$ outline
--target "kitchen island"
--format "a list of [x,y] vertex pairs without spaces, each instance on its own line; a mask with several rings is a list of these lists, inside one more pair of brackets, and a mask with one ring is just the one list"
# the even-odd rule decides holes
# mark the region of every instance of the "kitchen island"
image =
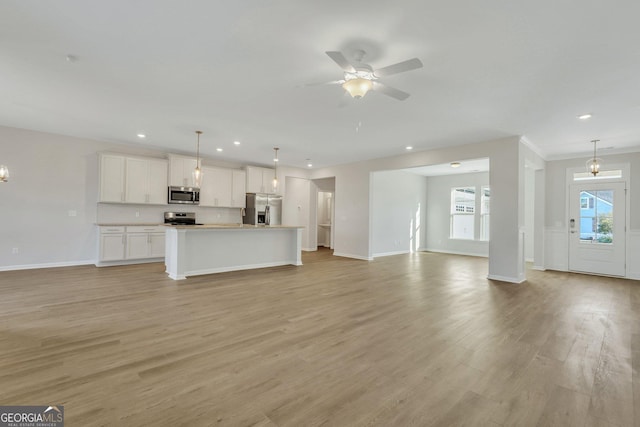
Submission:
[[190,276],[285,265],[302,265],[301,254],[302,227],[290,226],[260,226],[241,224],[222,225],[217,223],[206,225],[168,225],[165,237],[165,259],[166,271],[171,279],[180,280]]

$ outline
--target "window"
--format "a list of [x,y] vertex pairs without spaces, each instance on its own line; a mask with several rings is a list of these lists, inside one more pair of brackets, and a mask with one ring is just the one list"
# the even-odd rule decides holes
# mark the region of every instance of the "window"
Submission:
[[450,238],[454,239],[477,240],[489,241],[490,232],[489,224],[490,220],[490,186],[483,186],[479,188],[475,187],[456,187],[451,189],[451,209]]
[[480,240],[489,241],[490,231],[489,225],[490,219],[490,186],[483,186],[481,189],[482,196],[481,205],[480,232]]
[[475,237],[474,223],[475,225],[475,215],[476,191],[475,187],[459,187],[452,189],[451,196],[451,216],[450,237],[456,239],[466,239],[473,240]]
[[580,201],[581,209],[593,209],[594,207],[594,198],[592,197],[584,196],[580,198]]

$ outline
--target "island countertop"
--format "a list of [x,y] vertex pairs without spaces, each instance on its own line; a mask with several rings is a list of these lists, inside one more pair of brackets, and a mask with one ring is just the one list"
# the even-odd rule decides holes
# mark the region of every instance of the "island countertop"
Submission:
[[199,230],[206,229],[253,229],[251,230],[260,229],[296,229],[305,228],[302,226],[274,225],[261,225],[239,224],[212,224],[190,225],[178,225],[164,224],[168,227],[179,229],[195,229]]

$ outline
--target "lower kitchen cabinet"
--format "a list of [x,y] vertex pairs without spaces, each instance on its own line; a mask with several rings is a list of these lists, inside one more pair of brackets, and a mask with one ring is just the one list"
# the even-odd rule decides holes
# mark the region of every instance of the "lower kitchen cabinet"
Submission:
[[143,226],[134,225],[130,226],[99,226],[100,241],[98,259],[97,265],[115,265],[119,263],[133,263],[133,261],[145,262],[149,260],[154,260],[160,258],[164,258],[165,244],[165,227],[161,225]]

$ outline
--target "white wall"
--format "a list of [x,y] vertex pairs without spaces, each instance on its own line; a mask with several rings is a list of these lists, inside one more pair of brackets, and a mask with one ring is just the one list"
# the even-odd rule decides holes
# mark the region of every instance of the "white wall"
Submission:
[[286,192],[283,198],[283,214],[282,223],[288,225],[305,227],[302,231],[302,250],[313,250],[316,248],[310,246],[310,235],[312,231],[308,224],[310,213],[310,202],[311,184],[308,179],[288,176],[285,178],[286,184]]
[[535,170],[528,165],[525,170],[525,187],[524,192],[525,196],[524,217],[525,243],[525,260],[532,263],[534,259],[534,230],[535,208]]
[[[476,197],[480,198],[480,187],[489,185],[489,172],[483,172],[431,177],[427,178],[427,206],[426,229],[426,250],[430,251],[479,256],[489,256],[489,241],[452,239],[450,237],[451,195],[451,189],[455,187],[464,187],[469,186],[476,187],[478,192]],[[479,238],[479,215],[476,215],[475,233]]]
[[371,252],[373,257],[410,252],[420,250],[425,241],[425,213],[427,189],[425,177],[418,175],[400,171],[382,171],[372,173],[371,188]]

